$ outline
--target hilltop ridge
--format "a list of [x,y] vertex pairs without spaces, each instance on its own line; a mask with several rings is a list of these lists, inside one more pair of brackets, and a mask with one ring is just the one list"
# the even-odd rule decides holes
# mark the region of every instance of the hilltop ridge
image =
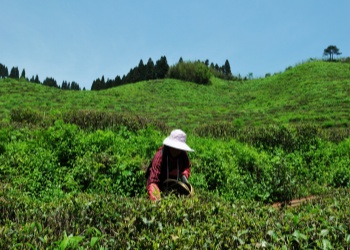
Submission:
[[264,124],[279,123],[300,123],[311,122],[327,127],[350,127],[349,117],[350,103],[350,63],[311,61],[290,67],[285,71],[268,77],[244,81],[228,81],[212,77],[211,85],[200,85],[173,79],[156,80],[144,81],[99,91],[67,91],[43,86],[23,80],[5,79],[0,79],[0,90],[2,94],[1,109],[1,119],[8,119],[11,108],[28,108],[50,113],[61,112],[68,110],[99,110],[126,113],[161,120],[171,127],[178,127],[193,128],[202,124],[239,121],[241,125],[255,126]]

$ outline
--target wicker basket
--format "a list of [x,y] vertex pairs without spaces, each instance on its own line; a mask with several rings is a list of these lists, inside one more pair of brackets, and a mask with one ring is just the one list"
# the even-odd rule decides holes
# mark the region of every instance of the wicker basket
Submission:
[[181,181],[179,181],[175,179],[166,179],[163,183],[163,189],[165,193],[171,193],[173,192],[179,195],[182,195],[190,197],[194,195],[194,191],[192,185],[188,183],[188,184],[185,183]]

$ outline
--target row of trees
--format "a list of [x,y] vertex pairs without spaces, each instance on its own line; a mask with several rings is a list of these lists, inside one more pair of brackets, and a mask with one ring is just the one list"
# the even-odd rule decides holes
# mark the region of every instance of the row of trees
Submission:
[[81,89],[78,83],[74,82],[70,83],[66,81],[63,81],[61,86],[58,85],[56,80],[54,78],[50,77],[46,77],[43,81],[43,82],[40,81],[38,75],[34,77],[33,75],[30,79],[26,78],[25,68],[22,71],[20,75],[18,67],[12,67],[9,74],[8,68],[4,65],[0,63],[0,78],[7,78],[7,77],[15,79],[25,79],[28,81],[46,86],[60,88],[66,90],[81,90]]
[[[169,65],[165,56],[161,56],[159,60],[157,60],[155,64],[150,57],[145,65],[142,59],[141,59],[138,65],[133,68],[125,75],[121,77],[118,75],[113,79],[109,79],[105,80],[104,76],[93,81],[91,88],[91,90],[101,90],[119,86],[125,84],[134,83],[140,81],[158,79],[163,79],[169,76]],[[8,68],[4,65],[0,64],[0,77],[4,78],[8,77],[16,79],[24,78],[31,82],[47,86],[59,88],[67,90],[80,90],[79,84],[75,82],[70,83],[66,81],[63,81],[61,86],[59,86],[54,78],[48,76],[42,83],[39,79],[38,75],[30,77],[30,81],[27,77],[26,79],[25,68],[20,75],[18,67],[13,67],[8,74]],[[201,61],[198,60],[194,63],[200,63],[206,66],[214,76],[225,79],[234,79],[232,75],[230,65],[228,60],[226,60],[224,65],[220,66],[217,64],[209,63],[209,60]],[[183,63],[182,56],[177,63]]]
[[[104,76],[93,81],[92,85],[91,90],[101,90],[110,88],[118,86],[125,84],[134,83],[139,81],[157,79],[162,79],[166,77],[175,77],[175,75],[179,75],[178,73],[174,74],[174,69],[179,70],[177,69],[184,68],[178,65],[184,63],[182,56],[176,65],[169,67],[166,57],[162,56],[155,64],[150,57],[145,65],[142,59],[141,59],[138,65],[130,70],[128,74],[121,77],[118,75],[113,79],[109,79],[105,80]],[[214,76],[222,79],[231,80],[248,80],[253,78],[253,74],[251,73],[246,77],[242,78],[240,75],[236,76],[232,75],[230,64],[228,60],[225,61],[224,65],[220,66],[217,63],[215,64],[207,59],[208,60],[202,61],[198,61],[191,63],[186,64],[187,69],[191,67],[193,69],[193,65],[197,65],[198,69],[198,63],[204,64],[210,71]],[[329,45],[324,51],[323,56],[329,56],[329,61],[334,61],[334,55],[341,55],[338,48],[334,45]],[[203,81],[202,77],[200,83],[207,82],[207,80]],[[171,68],[172,72],[169,71]],[[207,79],[207,76],[204,78]]]
[[[18,67],[13,67],[9,74],[8,68],[4,65],[0,63],[0,77],[3,78],[9,77],[12,78],[18,79],[20,78],[19,71]],[[23,69],[21,74],[21,78],[25,78],[25,70]]]
[[[118,75],[113,79],[109,79],[105,80],[104,76],[93,81],[92,85],[91,90],[101,90],[110,88],[118,86],[125,84],[134,83],[140,81],[156,79],[163,79],[169,76],[169,71],[170,67],[165,56],[162,57],[154,63],[150,57],[145,65],[142,59],[141,59],[138,65],[130,70],[128,74],[121,77]],[[209,64],[209,60],[204,61],[197,61],[194,63],[200,63],[204,65],[209,68],[212,73],[217,77],[225,79],[235,79],[232,74],[230,65],[228,60],[226,60],[224,65],[220,66],[213,63]],[[177,64],[183,63],[184,62],[181,56]]]
[[107,79],[107,82],[104,78],[104,76],[93,81],[92,85],[91,90],[100,90],[118,86],[125,84],[138,82],[139,81],[157,79],[161,79],[165,78],[169,68],[166,57],[162,56],[159,60],[157,60],[155,64],[150,57],[147,63],[148,64],[144,64],[142,58],[138,65],[130,70],[128,74],[121,77],[118,75],[113,79]]
[[[176,65],[172,66],[173,72],[169,72],[170,67],[165,56],[161,56],[159,60],[157,60],[155,64],[150,57],[145,65],[142,59],[141,59],[138,65],[130,70],[127,74],[121,77],[118,75],[113,79],[109,79],[105,80],[104,76],[93,81],[91,88],[91,90],[102,90],[126,84],[133,83],[140,81],[156,79],[163,79],[166,77],[173,77],[178,73],[174,74],[174,69],[184,68],[177,65],[184,63],[182,56]],[[54,78],[48,77],[41,83],[37,74],[34,78],[34,76],[29,80],[26,77],[25,69],[23,69],[20,75],[18,67],[14,67],[9,71],[7,67],[0,63],[0,78],[4,78],[8,77],[16,79],[24,78],[26,79],[31,82],[41,84],[47,86],[59,88],[67,90],[80,90],[79,84],[74,81],[70,83],[66,81],[63,81],[61,86],[59,86]],[[232,75],[231,68],[228,60],[226,60],[224,65],[220,66],[217,64],[212,63],[214,62],[209,63],[209,60],[201,61],[197,61],[186,65],[186,70],[194,65],[199,63],[205,65],[215,77],[216,77],[228,80],[247,80],[252,78],[252,72],[250,76],[243,78],[239,75],[236,77]],[[334,61],[334,55],[340,55],[342,54],[335,45],[329,45],[324,51],[323,56],[328,56],[330,61]]]

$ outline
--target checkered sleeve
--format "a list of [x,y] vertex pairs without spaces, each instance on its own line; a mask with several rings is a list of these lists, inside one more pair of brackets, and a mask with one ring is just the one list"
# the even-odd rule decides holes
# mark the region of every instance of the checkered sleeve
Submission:
[[150,169],[150,173],[149,177],[147,181],[147,189],[149,196],[151,200],[155,200],[160,198],[160,193],[159,189],[160,179],[161,168],[162,160],[162,149],[159,149],[156,153],[152,161],[152,164]]

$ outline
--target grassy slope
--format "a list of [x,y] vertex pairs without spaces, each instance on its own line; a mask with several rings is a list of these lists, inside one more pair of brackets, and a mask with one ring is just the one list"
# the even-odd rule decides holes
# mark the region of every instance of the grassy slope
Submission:
[[257,125],[271,123],[306,122],[316,122],[326,126],[349,126],[350,92],[350,64],[318,62],[305,63],[270,77],[243,82],[229,82],[214,78],[212,85],[206,86],[170,79],[141,82],[97,92],[89,91],[64,91],[27,82],[23,80],[18,81],[11,79],[0,80],[0,118],[8,119],[11,108],[20,107],[26,107],[41,110],[47,112],[59,112],[70,109],[81,109],[110,110],[155,118],[165,122],[172,127],[191,129],[199,125],[211,123],[217,121],[227,121],[231,122],[237,119],[245,125]]
[[[330,194],[326,197],[296,208],[276,210],[250,202],[245,205],[238,202],[232,204],[215,197],[199,194],[194,200],[164,200],[160,203],[152,204],[146,199],[122,199],[100,195],[90,198],[83,193],[49,204],[29,202],[18,195],[11,194],[11,187],[0,182],[0,193],[2,204],[0,216],[0,245],[21,248],[29,248],[30,244],[38,248],[49,248],[64,243],[67,238],[74,240],[73,235],[81,238],[80,246],[90,247],[94,239],[98,239],[97,245],[112,248],[121,248],[133,243],[134,248],[155,248],[160,245],[165,247],[183,249],[187,247],[200,249],[205,244],[210,248],[257,248],[264,244],[271,248],[299,249],[304,248],[327,248],[327,244],[331,244],[336,249],[349,248],[350,241],[348,217],[349,203],[348,190]],[[168,79],[161,81],[143,82],[98,92],[83,92],[65,91],[10,79],[0,80],[0,118],[8,119],[11,108],[26,107],[51,112],[60,112],[66,109],[89,109],[112,110],[156,117],[176,126],[193,126],[213,121],[241,119],[246,124],[262,124],[268,122],[280,122],[313,120],[321,123],[332,122],[349,126],[350,66],[345,64],[313,62],[300,65],[283,73],[264,79],[258,79],[244,83],[228,82],[215,79],[211,86],[204,86]],[[95,227],[99,231],[94,234]]]

